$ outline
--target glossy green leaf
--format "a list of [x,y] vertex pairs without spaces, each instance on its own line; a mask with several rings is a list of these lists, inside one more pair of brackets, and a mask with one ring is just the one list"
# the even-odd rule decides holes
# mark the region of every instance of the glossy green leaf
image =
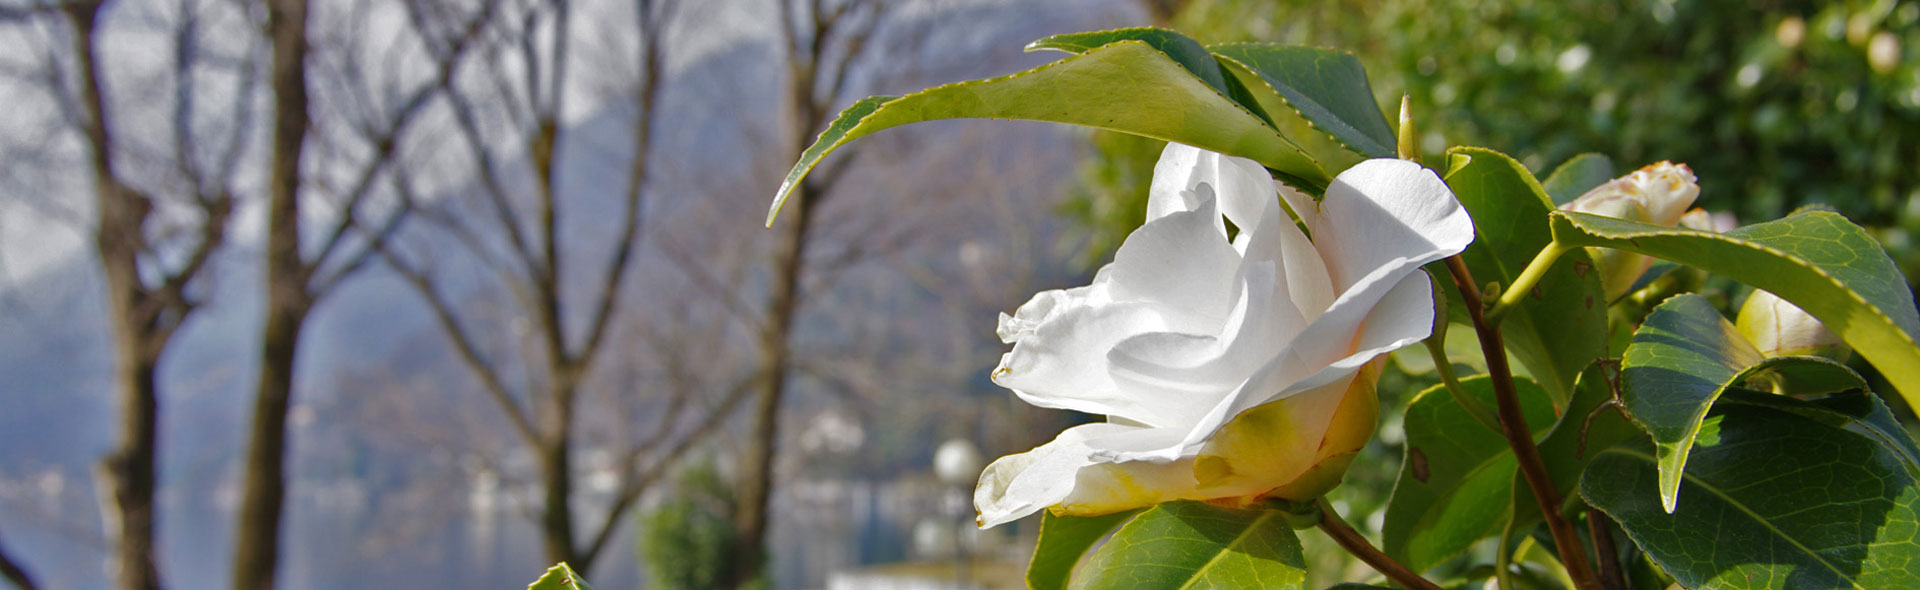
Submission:
[[[1439,385],[1418,393],[1407,407],[1403,423],[1407,440],[1402,465],[1389,503],[1382,533],[1383,550],[1420,572],[1463,551],[1480,540],[1499,533],[1508,519],[1516,462],[1504,437],[1480,424]],[[1524,415],[1537,434],[1552,424],[1555,416],[1544,392],[1530,380],[1515,379]],[[1481,375],[1460,380],[1463,391],[1490,409],[1497,406],[1490,380]]]
[[1650,225],[1612,218],[1565,212],[1552,214],[1555,239],[1572,245],[1612,247],[1676,261],[1767,290],[1813,314],[1867,360],[1873,363],[1912,406],[1920,407],[1920,347],[1915,347],[1915,335],[1920,333],[1920,315],[1902,274],[1873,238],[1840,215],[1824,211],[1802,211],[1781,219],[1740,228],[1723,234]]
[[1798,394],[1820,394],[1866,389],[1866,381],[1842,364],[1816,357],[1765,358],[1709,301],[1695,294],[1681,294],[1670,298],[1651,311],[1634,335],[1622,359],[1622,404],[1632,419],[1651,434],[1660,463],[1660,489],[1664,509],[1673,511],[1688,454],[1711,406],[1726,391],[1737,386]]
[[1614,178],[1614,165],[1607,156],[1595,153],[1585,153],[1574,156],[1560,165],[1541,183],[1554,205],[1560,205],[1569,202],[1588,191]]
[[550,568],[539,578],[528,586],[528,590],[593,590],[585,579],[572,570],[565,562],[554,565]]
[[[1601,363],[1595,363],[1582,372],[1576,384],[1574,394],[1566,409],[1545,437],[1539,441],[1538,448],[1543,462],[1559,496],[1564,500],[1572,495],[1586,465],[1601,451],[1621,443],[1638,438],[1645,438],[1645,434],[1625,417],[1622,411],[1609,403],[1615,399],[1608,371]],[[1516,472],[1513,504],[1516,530],[1527,530],[1541,521],[1538,505],[1524,479]]]
[[1132,27],[1112,30],[1063,34],[1046,37],[1029,43],[1025,51],[1052,50],[1075,54],[1082,54],[1120,41],[1136,41],[1144,43],[1161,52],[1199,79],[1223,94],[1229,94],[1229,86],[1220,64],[1203,44],[1175,31],[1152,27]]
[[1037,543],[1026,574],[1026,580],[1030,590],[1061,590],[1066,588],[1074,567],[1089,548],[1140,511],[1134,510],[1113,514],[1087,517],[1069,516],[1057,516],[1049,512],[1044,514]]
[[1191,501],[1168,502],[1149,509],[1118,530],[1091,558],[1082,575],[1074,579],[1073,587],[1097,590],[1172,589],[1188,590],[1257,588],[1278,589],[1300,589],[1306,580],[1302,550],[1284,514],[1278,511],[1234,510]]
[[1912,443],[1901,433],[1906,452],[1887,445],[1877,434],[1893,418],[1870,394],[1851,394],[1811,403],[1770,395],[1737,391],[1726,394],[1708,419],[1720,425],[1713,440],[1699,440],[1685,472],[1688,499],[1669,515],[1656,499],[1659,477],[1656,455],[1649,444],[1624,445],[1602,452],[1581,478],[1581,496],[1616,520],[1641,549],[1684,587],[1700,589],[1879,589],[1920,587],[1920,487],[1910,455]]
[[[1598,276],[1584,250],[1565,253],[1529,296],[1504,317],[1500,326],[1507,346],[1557,403],[1566,403],[1577,374],[1596,359],[1606,357],[1606,304]],[[1553,208],[1541,186],[1521,164],[1504,154],[1480,148],[1455,148],[1450,151],[1458,165],[1451,166],[1446,181],[1473,219],[1477,238],[1461,255],[1478,283],[1496,282],[1508,286],[1553,239],[1548,221]]]
[[1261,119],[1149,44],[1132,40],[1116,42],[1036,68],[1009,76],[944,85],[900,97],[869,97],[846,109],[802,155],[781,185],[769,214],[769,225],[791,192],[824,157],[843,144],[881,130],[917,122],[965,118],[1018,119],[1083,125],[1181,143],[1220,153],[1250,158],[1295,182],[1323,188],[1330,178],[1317,162]]
[[1706,299],[1694,294],[1682,294],[1670,298],[1655,308],[1636,331],[1622,358],[1622,403],[1632,419],[1652,435],[1659,461],[1661,499],[1667,512],[1673,511],[1681,475],[1689,452],[1714,401],[1729,388],[1738,384],[1737,378],[1749,367],[1761,363],[1765,358]]
[[1321,48],[1255,43],[1234,43],[1208,46],[1212,52],[1231,67],[1241,68],[1261,83],[1248,82],[1247,87],[1273,116],[1280,114],[1273,105],[1282,102],[1307,121],[1353,151],[1375,158],[1394,158],[1396,135],[1376,103],[1363,66],[1349,53]]
[[1731,391],[1721,403],[1727,406],[1738,405],[1760,407],[1798,414],[1807,418],[1856,433],[1876,441],[1899,457],[1901,462],[1914,470],[1920,470],[1920,450],[1906,430],[1878,396],[1863,391],[1823,397],[1807,401],[1789,397],[1741,390]]

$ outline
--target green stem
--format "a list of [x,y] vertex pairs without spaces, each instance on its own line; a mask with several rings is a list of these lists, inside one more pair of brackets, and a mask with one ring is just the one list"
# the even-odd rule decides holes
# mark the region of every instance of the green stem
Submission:
[[1495,578],[1500,589],[1518,588],[1514,584],[1512,578],[1512,555],[1516,549],[1513,541],[1516,537],[1515,525],[1516,519],[1509,517],[1499,538],[1496,559]]
[[1477,400],[1468,395],[1457,379],[1444,348],[1444,334],[1431,337],[1423,342],[1432,357],[1436,369],[1446,390],[1452,398],[1476,420],[1497,434],[1502,430],[1495,414]]
[[1523,300],[1539,282],[1561,255],[1575,247],[1553,241],[1543,248],[1515,280],[1503,290],[1498,299],[1486,313],[1486,321],[1493,326],[1498,326],[1503,317]]

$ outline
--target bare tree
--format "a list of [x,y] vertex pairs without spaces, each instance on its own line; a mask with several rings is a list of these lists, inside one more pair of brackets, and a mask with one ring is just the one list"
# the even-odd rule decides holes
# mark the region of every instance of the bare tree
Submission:
[[[646,429],[629,429],[612,461],[616,484],[602,517],[586,523],[575,503],[584,501],[577,486],[582,402],[634,380],[596,380],[596,367],[617,348],[616,328],[625,322],[630,277],[644,243],[657,154],[657,132],[666,40],[678,1],[640,0],[633,4],[633,23],[616,35],[633,39],[621,101],[632,118],[614,216],[595,211],[597,194],[566,183],[567,163],[592,158],[562,121],[586,83],[573,77],[584,58],[574,55],[591,35],[576,30],[582,19],[565,0],[502,2],[502,25],[491,30],[486,55],[448,94],[455,142],[464,153],[462,166],[434,180],[411,168],[401,190],[419,206],[421,238],[382,242],[384,260],[424,299],[452,350],[505,417],[516,439],[535,459],[542,499],[537,511],[546,557],[588,572],[604,553],[627,512],[681,455],[718,426],[748,392],[746,378],[708,392],[670,385],[657,388]],[[490,317],[485,306],[462,303],[487,298],[486,292],[503,293],[507,312]],[[443,178],[472,178],[472,182],[432,194],[413,187]],[[482,269],[484,281],[464,280],[454,259],[471,261]],[[491,337],[489,331],[524,321],[521,339]],[[612,228],[580,229],[596,222],[611,222]]]
[[[177,4],[177,25],[171,38],[173,62],[163,76],[171,91],[170,142],[175,149],[157,158],[136,151],[135,143],[122,136],[109,93],[102,36],[103,2],[72,2],[56,7],[65,19],[68,55],[46,54],[43,82],[69,124],[82,135],[94,192],[94,242],[105,283],[115,359],[114,387],[121,410],[115,449],[100,463],[98,473],[107,490],[117,587],[127,590],[147,590],[161,587],[155,548],[159,394],[154,371],[176,332],[204,301],[207,264],[225,242],[227,220],[235,203],[234,178],[241,159],[250,108],[239,104],[237,120],[209,138],[195,121],[207,108],[191,77],[217,68],[240,77],[243,88],[253,69],[250,63],[211,65],[209,43],[196,27],[211,9],[206,3],[183,0]],[[205,143],[199,151],[180,148]]]
[[[269,589],[275,586],[286,483],[287,419],[294,390],[296,353],[302,329],[315,306],[376,255],[375,244],[393,234],[411,212],[403,200],[378,206],[376,196],[399,180],[392,168],[415,121],[425,118],[492,16],[491,2],[470,13],[446,16],[440,29],[414,28],[411,43],[390,43],[383,59],[406,46],[424,54],[428,75],[411,79],[393,72],[398,64],[362,64],[361,50],[373,41],[358,36],[382,5],[363,1],[345,5],[345,33],[321,39],[305,0],[267,0],[265,30],[271,62],[267,90],[274,101],[266,191],[265,304],[258,376],[236,533],[232,580],[233,588]],[[347,152],[357,147],[367,155],[344,167],[346,183],[337,190],[323,190],[329,171],[303,169],[303,160],[313,142],[324,151]],[[333,207],[331,223],[316,224],[301,213],[311,199]],[[331,118],[315,134],[313,99],[329,97]],[[317,61],[333,66],[320,77],[309,72],[310,64]],[[387,88],[402,87],[383,96],[372,87],[380,77]],[[332,85],[316,85],[317,78],[333,81]]]
[[[737,525],[746,555],[732,577],[723,581],[726,587],[737,588],[759,577],[765,566],[776,451],[780,434],[780,411],[793,365],[791,335],[801,300],[801,278],[807,270],[809,236],[817,210],[830,194],[829,188],[840,167],[809,178],[794,189],[780,225],[769,262],[771,279],[758,338],[759,360],[763,371],[756,389],[741,485],[742,493]],[[834,114],[831,109],[845,102],[855,62],[864,56],[866,46],[885,19],[889,4],[876,0],[777,0],[779,53],[785,57],[787,122],[791,148],[788,161],[796,160]]]

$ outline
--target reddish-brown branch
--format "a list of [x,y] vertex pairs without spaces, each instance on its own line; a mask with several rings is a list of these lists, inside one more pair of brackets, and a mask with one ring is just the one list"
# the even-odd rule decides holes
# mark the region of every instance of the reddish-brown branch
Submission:
[[1397,584],[1411,590],[1441,590],[1441,587],[1425,579],[1415,572],[1394,560],[1373,546],[1367,539],[1344,522],[1323,498],[1318,505],[1321,515],[1317,526],[1345,550]]
[[1575,529],[1559,513],[1560,496],[1546,470],[1519,404],[1501,333],[1486,321],[1482,297],[1470,272],[1458,255],[1446,258],[1446,264],[1476,329],[1497,401],[1497,411],[1504,435],[1515,454],[1523,477],[1533,492],[1556,543],[1561,560],[1579,590],[1601,590]]

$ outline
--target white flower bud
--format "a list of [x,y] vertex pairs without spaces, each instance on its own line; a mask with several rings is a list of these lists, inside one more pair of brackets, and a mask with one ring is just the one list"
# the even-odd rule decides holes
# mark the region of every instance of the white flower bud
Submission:
[[[1699,188],[1695,175],[1685,165],[1663,161],[1645,167],[1595,188],[1561,207],[1565,210],[1618,218],[1656,225],[1672,227],[1677,225],[1698,196]],[[1592,255],[1601,272],[1601,279],[1609,301],[1626,294],[1634,282],[1652,265],[1652,259],[1639,254],[1603,248],[1590,248]]]
[[1736,326],[1766,357],[1795,356],[1821,356],[1845,361],[1851,351],[1840,337],[1809,313],[1767,291],[1755,289],[1743,305],[1736,321]]

